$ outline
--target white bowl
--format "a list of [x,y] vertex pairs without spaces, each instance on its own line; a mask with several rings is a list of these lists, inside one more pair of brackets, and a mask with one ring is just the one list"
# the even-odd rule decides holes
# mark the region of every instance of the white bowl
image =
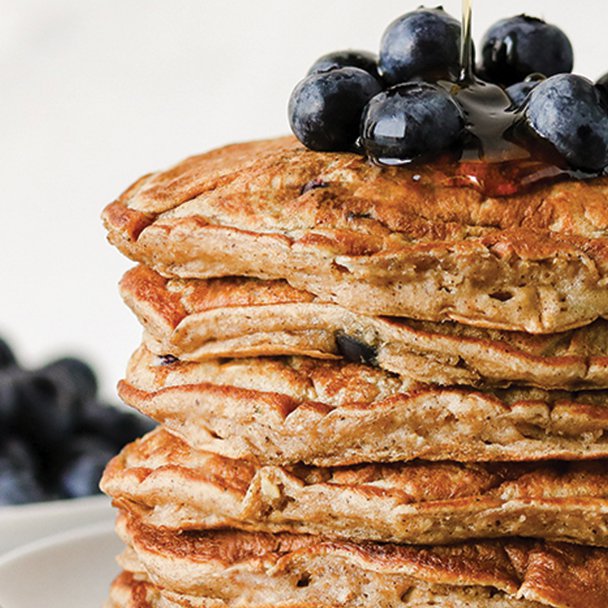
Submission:
[[68,608],[100,608],[108,594],[111,581],[119,571],[115,558],[123,546],[114,533],[112,523],[103,523],[74,530],[41,540],[11,552],[0,559],[0,607],[5,608],[38,608],[45,606]]
[[112,508],[108,496],[97,496],[66,500],[51,501],[18,506],[6,506],[0,507],[0,556],[14,548],[41,538],[88,524],[113,521],[115,514]]

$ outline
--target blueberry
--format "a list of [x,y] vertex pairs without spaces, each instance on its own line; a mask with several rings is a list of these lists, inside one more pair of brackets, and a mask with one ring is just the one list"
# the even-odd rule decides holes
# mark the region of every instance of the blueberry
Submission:
[[32,372],[21,379],[18,386],[19,394],[19,409],[17,415],[17,430],[24,436],[31,440],[41,452],[49,450],[54,446],[68,440],[74,429],[80,414],[80,410],[82,406],[81,396],[75,386],[62,380],[57,373],[48,373],[44,369],[36,372]]
[[8,368],[0,372],[0,438],[11,433],[16,423],[19,406],[19,385],[24,374],[23,371],[17,368]]
[[525,115],[528,124],[538,136],[550,143],[569,164],[573,168],[591,172],[601,172],[608,164],[608,113],[598,89],[586,78],[570,74],[560,74],[552,77],[540,83],[530,94]]
[[417,78],[436,80],[440,79],[455,80],[460,70],[460,50],[461,28],[460,23],[441,8],[429,9],[422,7],[402,16],[389,25],[382,38],[379,60],[379,72],[388,84],[402,83]]
[[57,381],[71,387],[73,391],[79,394],[83,400],[89,399],[95,397],[98,387],[97,378],[91,367],[86,363],[80,359],[72,357],[65,357],[52,362],[44,367],[41,371],[48,377],[52,377]]
[[179,360],[178,358],[173,355],[169,354],[165,354],[167,355],[161,355],[158,357],[159,361],[159,365],[164,367],[172,365],[178,362]]
[[524,15],[519,15],[496,22],[486,33],[482,41],[481,60],[479,71],[482,77],[489,81],[507,86],[523,80],[528,74],[539,73],[549,76],[561,73],[568,73],[572,71],[573,63],[573,50],[569,39],[561,29],[542,20]]
[[347,67],[310,75],[297,85],[291,96],[289,104],[289,115],[291,127],[294,133],[303,144],[311,149],[319,151],[332,151],[349,150],[353,148],[358,136],[360,120],[363,109],[368,101],[382,89],[376,79],[362,69]]
[[347,361],[372,365],[376,365],[377,350],[376,348],[352,336],[339,332],[335,336],[337,349],[340,355]]
[[364,113],[362,127],[362,144],[368,155],[383,164],[403,164],[422,156],[430,156],[453,146],[463,134],[464,118],[460,107],[450,94],[438,86],[426,83],[407,83],[392,88],[378,95],[371,100]]
[[18,424],[18,430],[33,441],[40,450],[44,451],[69,438],[78,423],[84,403],[95,397],[97,390],[97,379],[90,366],[77,358],[67,357],[55,361],[34,372],[30,372],[19,382],[19,400],[20,404]]
[[514,106],[519,108],[523,105],[529,94],[537,85],[546,78],[541,74],[536,73],[529,76],[523,81],[514,84],[508,87],[506,91]]
[[15,366],[17,363],[16,358],[12,350],[6,341],[0,338],[0,369],[4,369],[8,367]]
[[145,434],[154,428],[155,423],[140,414],[124,411],[114,407],[93,401],[85,403],[78,431],[82,433],[94,434],[112,445],[116,452],[128,443]]
[[11,467],[20,470],[26,470],[32,472],[37,471],[36,459],[24,441],[15,437],[11,437],[2,443],[2,447],[0,451],[0,458]]
[[40,501],[46,498],[44,491],[37,480],[35,463],[25,444],[15,439],[10,439],[3,442],[2,450],[0,452],[0,505],[14,505]]
[[8,468],[4,468],[3,464],[0,468],[0,506],[5,505],[18,505],[45,500],[46,496],[44,492],[34,477],[29,473]]
[[336,51],[325,55],[321,57],[313,64],[308,73],[310,75],[317,73],[324,72],[338,68],[349,67],[360,68],[376,78],[379,78],[378,67],[378,57],[373,53],[361,50],[345,50],[343,51]]
[[300,194],[303,195],[313,190],[319,189],[323,189],[329,187],[329,183],[319,178],[314,178],[303,185],[300,190]]
[[596,83],[596,86],[600,91],[604,97],[604,99],[608,100],[608,73],[600,77]]
[[99,483],[104,469],[107,463],[116,452],[111,445],[93,437],[81,436],[73,443],[71,455],[67,460],[59,475],[59,491],[61,496],[69,498],[83,497],[99,493]]

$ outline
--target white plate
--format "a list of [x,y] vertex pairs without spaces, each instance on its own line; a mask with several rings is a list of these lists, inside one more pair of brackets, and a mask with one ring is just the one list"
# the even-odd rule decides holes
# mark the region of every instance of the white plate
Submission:
[[104,495],[84,498],[53,501],[20,506],[0,507],[0,556],[10,550],[22,545],[44,537],[97,522],[113,520],[115,513],[110,505],[110,499]]
[[39,608],[46,606],[65,608],[100,608],[107,597],[110,583],[119,570],[114,557],[121,551],[122,545],[116,536],[111,523],[103,523],[74,530],[38,541],[7,554],[0,561],[0,607],[5,608]]

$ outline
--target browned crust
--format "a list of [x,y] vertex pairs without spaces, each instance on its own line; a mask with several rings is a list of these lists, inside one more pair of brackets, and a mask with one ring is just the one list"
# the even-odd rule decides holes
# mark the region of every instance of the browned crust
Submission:
[[524,536],[608,547],[608,463],[604,461],[583,463],[512,464],[404,463],[335,468],[253,466],[249,463],[197,451],[163,429],[158,429],[143,439],[125,448],[107,467],[100,487],[114,499],[115,504],[136,514],[145,524],[175,530],[229,527],[252,531],[305,533],[363,541],[368,540],[403,543],[443,544],[478,538]]
[[[375,167],[357,155],[309,152],[291,138],[231,146],[189,159],[168,170],[144,178],[104,211],[104,219],[111,241],[127,255],[168,276],[202,278],[241,275],[288,280],[295,288],[304,289],[359,312],[419,318],[436,321],[449,319],[475,325],[547,334],[587,324],[608,311],[606,280],[608,265],[608,179],[559,183],[506,199],[487,198],[472,189],[446,186],[442,168],[431,165],[400,169]],[[303,191],[304,184],[320,179],[327,187]]]
[[104,608],[160,608],[160,594],[158,590],[150,581],[145,578],[140,577],[130,572],[122,571],[114,580],[110,588],[110,594]]
[[[207,596],[211,590],[221,599],[234,601],[230,589],[242,576],[252,575],[250,593],[261,583],[271,593],[288,585],[291,595],[297,594],[297,582],[304,572],[309,576],[308,590],[314,592],[316,581],[332,570],[343,568],[343,585],[348,585],[350,569],[358,571],[361,578],[368,577],[377,588],[390,581],[394,597],[398,581],[402,594],[417,586],[432,587],[447,586],[455,591],[464,587],[493,588],[508,598],[534,601],[557,608],[605,608],[608,591],[608,551],[564,544],[517,540],[479,542],[443,547],[434,547],[337,541],[302,535],[249,533],[230,530],[207,532],[184,532],[177,534],[148,527],[133,519],[123,517],[118,524],[119,535],[131,546],[151,577],[165,588],[178,593]],[[340,605],[361,605],[359,600]]]
[[147,267],[139,266],[125,273],[121,283],[121,294],[147,331],[146,345],[158,355],[171,354],[185,361],[201,361],[217,357],[285,355],[303,355],[326,358],[340,356],[335,335],[342,334],[352,336],[377,350],[377,365],[387,370],[435,384],[463,384],[477,386],[506,386],[513,383],[556,389],[605,388],[608,384],[608,321],[599,320],[589,326],[554,335],[538,335],[477,328],[450,323],[436,324],[403,319],[375,318],[351,312],[337,305],[321,301],[311,294],[293,288],[283,281],[267,281],[243,278],[196,280],[165,279]]
[[486,461],[506,460],[587,459],[608,457],[608,409],[604,392],[570,393],[532,389],[509,389],[487,392],[415,384],[369,366],[300,358],[223,360],[203,363],[176,362],[163,366],[145,349],[140,349],[131,360],[126,381],[119,383],[119,395],[127,403],[161,423],[199,449],[266,464],[306,463],[321,466],[347,465],[365,462],[401,461],[422,458],[427,460]]

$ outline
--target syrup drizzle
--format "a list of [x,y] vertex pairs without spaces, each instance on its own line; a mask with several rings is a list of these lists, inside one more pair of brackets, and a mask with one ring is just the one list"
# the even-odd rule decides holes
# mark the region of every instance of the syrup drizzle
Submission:
[[458,100],[464,111],[467,129],[467,139],[458,163],[444,165],[445,184],[457,187],[471,187],[489,196],[510,196],[544,183],[568,179],[581,179],[593,177],[564,167],[562,160],[545,149],[539,155],[529,141],[525,147],[515,142],[515,136],[522,120],[522,113],[514,107],[509,97],[501,87],[478,79],[474,72],[472,30],[472,0],[462,0],[462,32],[460,58],[460,76],[457,83],[441,82]]
[[487,196],[506,197],[530,190],[541,185],[570,179],[583,180],[598,177],[607,173],[592,174],[570,168],[560,154],[547,142],[536,136],[526,127],[523,110],[516,107],[502,87],[479,79],[475,73],[472,33],[472,0],[462,0],[462,28],[459,76],[457,82],[441,80],[437,83],[457,99],[463,111],[466,129],[461,148],[446,152],[443,156],[432,160],[423,156],[413,159],[370,158],[372,162],[387,166],[404,166],[412,163],[427,164],[426,169],[412,173],[412,181],[423,187],[427,182],[450,187],[463,187],[472,188]]
[[462,30],[460,56],[460,66],[461,68],[459,82],[464,83],[472,82],[474,79],[473,52],[472,29],[472,0],[462,0]]
[[476,160],[488,162],[499,162],[529,159],[530,155],[528,151],[509,140],[507,134],[514,128],[519,116],[506,92],[499,86],[479,80],[474,74],[472,30],[472,0],[462,0],[462,28],[460,62],[460,78],[456,84],[450,83],[449,90],[458,100],[464,111],[469,136],[461,160],[471,162]]

